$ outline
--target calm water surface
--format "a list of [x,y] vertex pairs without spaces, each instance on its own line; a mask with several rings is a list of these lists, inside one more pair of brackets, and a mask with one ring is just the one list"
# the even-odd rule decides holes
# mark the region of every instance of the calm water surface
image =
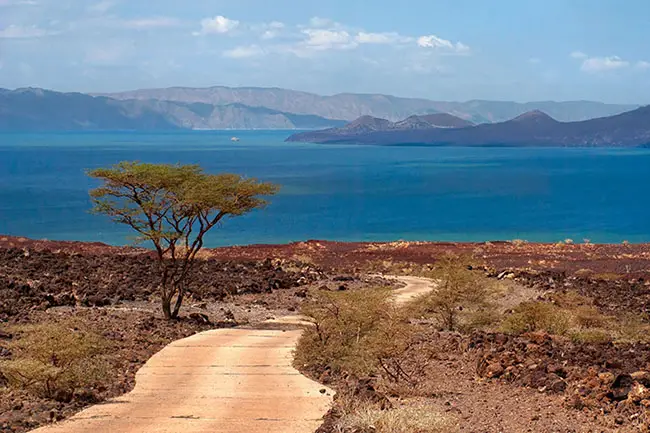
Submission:
[[[84,175],[84,170],[125,161],[200,163],[206,170],[234,172],[283,185],[283,190],[266,210],[226,222],[207,239],[210,246],[238,244],[285,242],[310,239],[387,241],[392,240],[444,240],[473,241],[523,239],[531,241],[558,241],[569,237],[577,241],[587,238],[595,242],[650,242],[650,150],[645,150],[382,147],[336,146],[284,143],[287,132],[233,131],[162,134],[104,133],[28,134],[0,134],[0,233],[38,238],[128,243],[130,232],[102,217],[89,214],[88,189],[97,185]],[[240,143],[229,142],[232,134],[241,137]]]

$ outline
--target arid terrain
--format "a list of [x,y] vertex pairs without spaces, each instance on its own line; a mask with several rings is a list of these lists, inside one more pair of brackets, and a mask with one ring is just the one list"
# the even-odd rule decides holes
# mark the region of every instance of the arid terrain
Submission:
[[[12,387],[0,375],[0,431],[22,432],[62,419],[88,406],[132,390],[136,371],[153,355],[169,343],[205,330],[228,327],[263,328],[262,322],[272,318],[296,314],[315,292],[353,292],[358,289],[400,286],[395,281],[378,275],[427,276],[441,256],[450,253],[470,258],[473,271],[508,288],[499,300],[501,317],[516,317],[520,304],[532,301],[570,312],[581,320],[580,334],[573,329],[516,331],[493,325],[449,332],[430,320],[418,320],[416,338],[400,358],[401,366],[422,365],[417,380],[393,383],[382,378],[335,374],[327,369],[304,369],[304,373],[344,394],[351,393],[358,399],[389,401],[391,407],[423,406],[448,418],[457,431],[478,432],[553,432],[648,431],[650,396],[650,342],[647,313],[650,306],[650,245],[533,244],[520,241],[473,244],[449,243],[339,243],[312,241],[287,245],[234,247],[203,251],[190,286],[190,294],[178,322],[168,323],[161,319],[156,291],[155,264],[147,250],[83,243],[40,241],[0,236],[0,361],[16,358],[11,347],[24,336],[25,324],[60,324],[90,331],[105,339],[110,348],[103,357],[110,374],[71,395],[42,396]],[[333,432],[343,404],[339,401],[320,430]],[[417,357],[429,353],[426,363]]]

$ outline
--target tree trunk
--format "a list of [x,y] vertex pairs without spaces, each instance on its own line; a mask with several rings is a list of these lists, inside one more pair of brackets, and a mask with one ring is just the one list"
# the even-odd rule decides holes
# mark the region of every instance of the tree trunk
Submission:
[[163,313],[166,320],[170,320],[174,318],[172,315],[171,306],[171,299],[168,298],[164,292],[163,293],[161,297]]
[[184,290],[183,288],[179,288],[177,297],[173,312],[171,318],[175,319],[178,318],[179,313],[181,308],[184,296]]

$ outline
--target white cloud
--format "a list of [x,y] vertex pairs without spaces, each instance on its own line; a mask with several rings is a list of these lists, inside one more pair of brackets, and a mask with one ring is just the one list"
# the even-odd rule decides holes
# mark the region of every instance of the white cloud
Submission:
[[201,21],[201,32],[195,32],[194,35],[219,34],[226,34],[238,28],[240,24],[240,22],[236,20],[232,20],[220,15],[213,18],[206,18]]
[[316,50],[343,49],[348,49],[356,47],[357,43],[353,41],[349,33],[344,30],[309,29],[306,29],[301,32],[308,36],[307,40],[305,42],[306,46]]
[[650,62],[646,61],[639,61],[636,63],[636,67],[640,69],[650,69]]
[[442,50],[451,51],[459,53],[465,53],[469,52],[470,48],[466,45],[460,42],[454,43],[448,40],[438,37],[434,35],[425,35],[427,36],[422,36],[417,39],[417,43],[419,47],[425,48],[429,48]]
[[607,57],[596,57],[586,58],[583,62],[581,66],[581,70],[585,72],[591,73],[595,73],[604,71],[615,70],[628,67],[631,64],[627,61],[623,60],[617,56],[611,56]]
[[248,46],[241,46],[224,52],[222,56],[235,59],[249,58],[253,57],[257,57],[265,54],[265,51],[260,47],[256,45],[252,45]]
[[149,18],[144,18],[124,21],[123,25],[128,28],[137,29],[167,28],[176,27],[180,26],[181,22],[177,19],[168,17],[153,17]]
[[402,36],[398,33],[394,32],[374,33],[368,33],[363,31],[358,33],[355,39],[357,43],[364,44],[387,44],[404,43],[411,42],[413,38]]
[[583,52],[579,51],[575,51],[570,54],[571,59],[572,58],[577,59],[584,59],[588,58],[588,55]]
[[40,28],[36,26],[27,26],[11,25],[3,29],[0,29],[0,39],[25,39],[38,38],[54,34],[55,33]]

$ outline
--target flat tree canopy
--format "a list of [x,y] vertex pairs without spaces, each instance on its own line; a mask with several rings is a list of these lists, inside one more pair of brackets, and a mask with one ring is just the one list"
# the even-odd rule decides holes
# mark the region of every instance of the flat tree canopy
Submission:
[[[95,169],[88,172],[89,176],[103,181],[103,185],[90,192],[95,213],[107,215],[115,222],[128,225],[136,231],[140,242],[149,241],[154,245],[160,267],[160,281],[163,312],[167,319],[177,318],[186,290],[186,283],[197,254],[203,246],[205,234],[226,217],[239,216],[265,206],[267,202],[262,197],[276,194],[280,187],[273,184],[259,182],[254,179],[246,179],[234,174],[207,174],[197,165],[150,164],[137,162],[122,162],[110,168]],[[170,304],[176,298],[173,310]]]

